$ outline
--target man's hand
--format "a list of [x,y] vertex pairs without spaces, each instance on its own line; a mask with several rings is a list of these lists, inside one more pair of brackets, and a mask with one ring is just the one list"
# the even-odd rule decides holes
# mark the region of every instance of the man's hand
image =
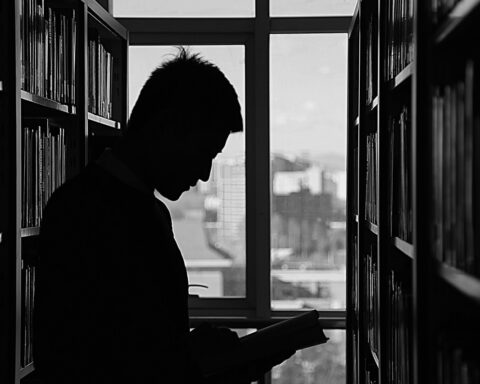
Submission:
[[[190,333],[190,344],[193,356],[201,370],[203,366],[208,366],[210,361],[219,356],[227,355],[236,349],[240,344],[238,335],[233,331],[227,328],[213,326],[207,323],[203,323]],[[231,369],[224,373],[214,376],[208,381],[212,384],[222,384],[226,383],[233,384],[246,384],[258,380],[275,366],[281,363],[293,355],[296,351],[286,351]]]
[[214,376],[209,382],[209,384],[223,384],[227,383],[232,384],[249,384],[255,381],[258,381],[275,366],[281,363],[293,355],[296,351],[288,351],[290,352],[279,353],[273,356],[249,363],[232,369],[222,374]]
[[201,366],[202,361],[207,360],[212,357],[227,353],[235,348],[239,346],[239,338],[236,332],[224,327],[217,327],[205,322],[190,332],[190,345],[192,353]]

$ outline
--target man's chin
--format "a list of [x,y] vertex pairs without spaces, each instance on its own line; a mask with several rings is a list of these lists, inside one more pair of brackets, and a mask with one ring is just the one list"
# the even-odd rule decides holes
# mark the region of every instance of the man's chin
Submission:
[[181,190],[183,191],[169,191],[161,193],[161,195],[169,200],[173,201],[177,201],[185,191]]

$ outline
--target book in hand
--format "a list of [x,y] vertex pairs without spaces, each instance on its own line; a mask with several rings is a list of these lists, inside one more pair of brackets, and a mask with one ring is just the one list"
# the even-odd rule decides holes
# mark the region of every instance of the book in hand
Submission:
[[309,347],[327,342],[328,338],[326,337],[318,320],[319,316],[317,310],[313,310],[304,314],[275,324],[264,328],[256,332],[240,338],[238,347],[228,353],[221,353],[211,358],[206,362],[202,364],[202,370],[205,377],[218,375],[231,369],[238,367],[290,351],[300,350]]

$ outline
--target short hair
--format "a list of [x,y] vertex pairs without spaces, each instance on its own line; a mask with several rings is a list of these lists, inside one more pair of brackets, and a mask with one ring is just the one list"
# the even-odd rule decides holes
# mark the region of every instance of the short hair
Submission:
[[182,129],[193,130],[198,129],[200,121],[206,123],[214,121],[220,123],[200,128],[215,129],[230,133],[243,131],[243,127],[240,104],[236,93],[232,85],[218,67],[204,59],[198,54],[192,54],[181,46],[177,55],[173,58],[163,63],[153,71],[143,87],[132,111],[127,128],[127,135],[141,134],[146,129],[161,129],[161,127],[147,127],[148,122],[151,115],[165,109],[173,113],[177,122]]

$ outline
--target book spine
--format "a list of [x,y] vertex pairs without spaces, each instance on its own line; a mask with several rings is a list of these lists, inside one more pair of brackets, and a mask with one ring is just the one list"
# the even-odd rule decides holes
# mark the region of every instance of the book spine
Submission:
[[405,287],[409,285],[398,280],[398,275],[392,270],[389,275],[388,284],[389,305],[388,322],[389,327],[387,332],[388,344],[388,382],[393,383],[411,383],[413,378],[411,367],[412,343],[411,295]]
[[389,0],[387,7],[387,24],[386,28],[387,38],[386,72],[387,80],[393,79],[409,64],[413,61],[413,51],[414,47],[413,34],[414,6],[413,0]]

